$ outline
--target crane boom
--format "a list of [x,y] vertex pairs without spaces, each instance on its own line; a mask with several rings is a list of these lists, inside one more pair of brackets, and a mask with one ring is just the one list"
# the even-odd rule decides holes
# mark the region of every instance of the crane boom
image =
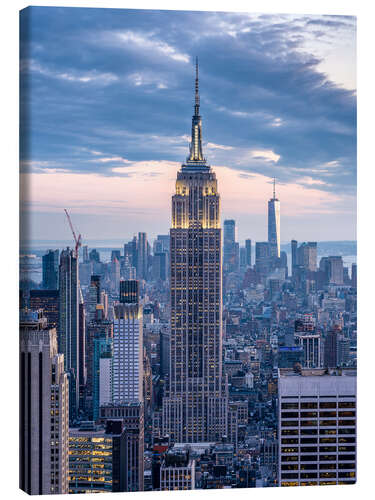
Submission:
[[65,208],[64,210],[67,217],[70,228],[72,232],[75,243],[75,257],[78,258],[78,252],[79,248],[81,245],[81,235],[80,233],[77,239],[77,237],[72,224],[71,219],[67,210]]

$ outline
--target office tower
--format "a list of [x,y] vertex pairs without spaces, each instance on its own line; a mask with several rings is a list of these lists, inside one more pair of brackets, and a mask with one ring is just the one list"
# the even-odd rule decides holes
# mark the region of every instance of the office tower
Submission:
[[291,240],[291,252],[292,270],[292,275],[293,277],[295,273],[295,269],[298,264],[297,261],[297,252],[298,242],[295,240]]
[[59,256],[59,250],[48,250],[47,254],[43,255],[42,260],[42,288],[48,290],[58,290],[58,278]]
[[343,278],[343,261],[341,256],[329,256],[328,259],[329,279],[329,283],[338,285],[342,285],[344,281]]
[[238,248],[235,241],[235,220],[224,220],[224,236],[223,249],[224,253],[223,260],[224,270],[228,272],[233,272],[238,270]]
[[85,263],[89,262],[88,247],[87,245],[84,245],[82,248],[83,262]]
[[154,241],[153,250],[154,254],[160,252],[168,252],[169,254],[170,246],[170,236],[168,235],[157,235],[157,239]]
[[347,369],[331,371],[327,375],[324,369],[306,370],[302,369],[299,373],[290,369],[280,369],[278,384],[278,433],[279,439],[278,486],[353,484],[356,480],[356,371]]
[[94,358],[94,346],[96,341],[103,341],[103,345],[107,345],[112,341],[113,335],[113,323],[105,318],[104,309],[104,305],[101,304],[97,305],[95,318],[88,323],[87,330],[86,362],[87,371],[86,394],[86,405],[89,419],[93,419],[94,393],[94,378],[97,376],[98,362],[100,363],[97,358]]
[[192,121],[192,138],[189,156],[177,174],[176,193],[172,198],[172,226],[170,230],[170,284],[171,304],[170,364],[169,388],[163,402],[163,435],[169,434],[174,442],[198,442],[216,440],[226,433],[226,417],[227,397],[222,368],[222,279],[221,256],[220,199],[217,189],[216,175],[203,157],[201,119],[199,112],[198,65],[196,71],[195,111]]
[[298,346],[303,347],[304,355],[302,363],[302,367],[307,368],[319,368],[322,366],[321,353],[321,334],[316,331],[315,322],[313,316],[310,314],[305,314],[295,321],[295,339]]
[[99,263],[100,261],[100,256],[99,252],[95,249],[92,249],[89,253],[89,259],[94,262]]
[[82,292],[81,288],[79,286],[79,385],[81,401],[80,406],[83,404],[84,392],[86,384],[86,379],[87,375],[86,368],[86,314]]
[[112,348],[109,349],[105,350],[100,354],[99,360],[98,381],[98,395],[99,393],[98,401],[98,405],[97,403],[96,392],[97,394],[96,383],[96,379],[94,383],[93,412],[95,416],[95,421],[99,415],[99,410],[100,406],[106,405],[112,403],[112,369],[113,355]]
[[125,491],[143,491],[144,485],[144,410],[143,403],[139,402],[138,403],[108,404],[100,407],[100,422],[103,423],[114,418],[121,419],[126,430],[125,441],[126,439],[127,459],[126,466],[124,475],[126,479],[125,487]]
[[246,241],[245,239],[246,258],[246,265],[247,267],[251,267],[252,263],[252,259],[251,244],[251,239],[247,239]]
[[107,319],[108,319],[109,312],[109,308],[108,295],[105,291],[101,291],[101,303],[103,306],[104,318]]
[[83,287],[89,286],[92,273],[93,269],[93,262],[89,260],[88,261],[80,263],[79,264],[79,270],[80,282],[81,286],[85,286]]
[[119,261],[115,256],[109,265],[110,267],[110,288],[113,293],[118,293],[119,288],[120,276],[120,265]]
[[69,493],[89,493],[112,492],[126,492],[126,464],[127,460],[126,431],[121,420],[107,420],[105,428],[94,425],[93,422],[82,422],[81,426],[69,429]]
[[268,202],[268,242],[270,246],[270,253],[272,257],[280,258],[280,201],[276,198],[275,189],[275,179],[274,177],[273,188],[273,196]]
[[317,271],[317,242],[310,242],[306,243],[304,242],[298,247],[297,252],[297,265],[302,266],[307,270],[312,271]]
[[158,252],[153,255],[152,270],[153,278],[155,281],[160,280],[164,281],[167,279],[168,267],[168,254],[165,252]]
[[132,266],[131,262],[132,262],[131,256],[127,253],[126,253],[123,260],[121,262],[121,266],[120,270],[121,278],[125,279],[126,280],[136,279],[136,268]]
[[342,367],[347,365],[350,359],[350,340],[349,338],[345,338],[343,334],[338,336],[337,351],[337,360],[338,366]]
[[43,310],[43,315],[47,320],[49,328],[58,328],[59,302],[59,293],[57,289],[55,290],[30,290],[30,309],[34,311],[39,310]]
[[142,307],[139,303],[138,293],[139,287],[138,281],[134,280],[122,281],[120,285],[120,303],[114,304],[114,325],[113,348],[113,402],[117,404],[143,401],[143,328]]
[[88,324],[95,319],[97,305],[101,303],[101,294],[100,275],[92,275],[91,278],[87,296],[87,322]]
[[246,248],[244,247],[239,247],[239,265],[241,270],[243,271],[245,270],[247,266],[246,259]]
[[266,275],[270,272],[271,268],[271,264],[270,259],[271,256],[270,251],[270,247],[268,242],[256,242],[255,247],[255,265],[257,273],[262,275]]
[[357,264],[353,263],[351,269],[351,277],[352,287],[357,288]]
[[111,261],[112,263],[115,259],[119,261],[120,261],[121,257],[121,250],[112,250],[111,253]]
[[173,448],[166,453],[160,468],[160,491],[177,490],[191,490],[195,489],[195,460],[191,459],[187,450],[173,449]]
[[68,428],[69,396],[68,379],[64,369],[63,355],[58,353],[56,333],[55,328],[49,329],[46,318],[41,317],[41,313],[35,312],[21,313],[20,322],[20,447],[20,488],[27,493],[33,495],[64,493],[68,493]]
[[59,352],[64,353],[64,366],[69,375],[69,409],[70,413],[69,417],[70,421],[74,420],[77,416],[79,405],[79,361],[80,357],[79,350],[79,287],[78,264],[78,258],[74,255],[74,251],[68,248],[61,252],[60,258],[59,275],[59,316],[58,339]]
[[332,368],[336,368],[338,365],[338,340],[339,334],[341,330],[336,324],[327,334],[324,343],[324,367]]
[[285,251],[281,251],[280,253],[279,266],[284,269],[285,269],[285,276],[287,279],[288,275],[288,267],[287,258],[287,254]]
[[137,279],[147,279],[148,265],[148,251],[147,234],[143,232],[138,232],[137,253]]
[[[112,374],[113,348],[113,339],[105,334],[102,334],[93,339],[92,374],[92,419],[96,422],[99,416],[100,398],[100,392],[102,392],[102,398],[107,402],[111,402],[112,390]],[[105,361],[101,362],[103,358]]]

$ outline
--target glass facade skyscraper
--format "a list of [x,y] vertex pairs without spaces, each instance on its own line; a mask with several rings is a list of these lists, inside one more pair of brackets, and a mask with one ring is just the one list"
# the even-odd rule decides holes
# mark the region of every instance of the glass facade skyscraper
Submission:
[[59,275],[59,313],[58,342],[59,352],[64,354],[64,359],[65,369],[69,375],[69,413],[70,422],[76,418],[79,406],[79,337],[79,288],[78,259],[75,255],[74,251],[68,248],[61,252],[60,258]]
[[272,257],[280,258],[280,201],[276,198],[275,187],[275,180],[274,182],[273,196],[268,202],[268,242],[270,246],[270,253]]

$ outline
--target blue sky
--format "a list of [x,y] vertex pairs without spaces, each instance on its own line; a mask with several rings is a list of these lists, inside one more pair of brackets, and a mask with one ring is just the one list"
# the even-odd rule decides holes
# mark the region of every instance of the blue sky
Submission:
[[62,208],[69,208],[76,225],[86,239],[130,238],[134,232],[145,231],[151,236],[167,232],[170,224],[170,200],[178,167],[187,155],[193,105],[194,57],[199,56],[202,119],[205,156],[217,172],[223,217],[237,219],[239,239],[265,240],[266,236],[266,206],[272,191],[272,176],[277,177],[277,190],[281,203],[281,239],[286,241],[292,238],[315,240],[355,239],[356,201],[356,101],[355,18],[342,16],[269,15],[228,13],[32,7],[24,11],[21,36],[21,93],[23,133],[21,162],[22,210],[30,226],[30,237],[40,239],[61,239],[70,236]]

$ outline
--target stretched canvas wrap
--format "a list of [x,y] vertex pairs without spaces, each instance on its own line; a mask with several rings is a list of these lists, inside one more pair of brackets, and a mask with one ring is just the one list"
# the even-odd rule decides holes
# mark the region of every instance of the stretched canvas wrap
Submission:
[[352,484],[356,482],[356,275],[356,21],[354,17],[82,8],[30,7],[20,12],[20,176],[21,184],[20,291],[20,488],[30,494],[57,494]]

